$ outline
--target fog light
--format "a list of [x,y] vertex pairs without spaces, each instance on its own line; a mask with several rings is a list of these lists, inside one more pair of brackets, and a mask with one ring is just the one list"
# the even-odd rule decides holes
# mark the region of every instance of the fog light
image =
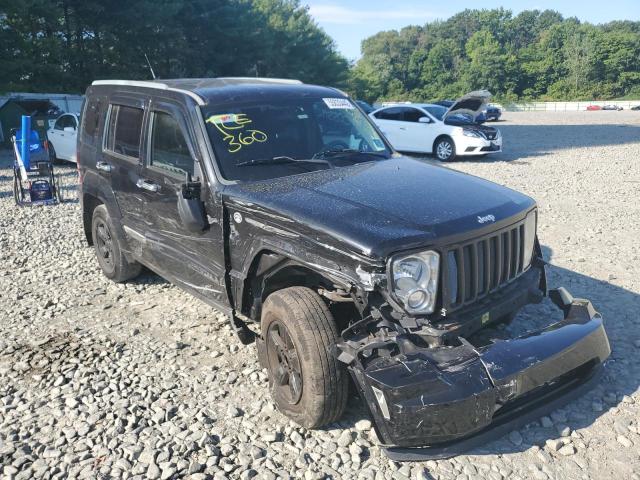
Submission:
[[382,391],[375,387],[371,387],[376,399],[378,403],[382,414],[385,419],[388,420],[390,419],[390,414],[388,406],[384,395]]

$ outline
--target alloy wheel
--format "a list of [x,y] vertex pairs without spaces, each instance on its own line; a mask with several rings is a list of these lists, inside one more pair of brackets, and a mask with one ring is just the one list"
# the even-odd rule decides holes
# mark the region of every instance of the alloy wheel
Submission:
[[453,148],[450,142],[446,140],[443,140],[438,143],[437,148],[437,153],[436,151],[437,157],[441,160],[447,160],[451,156],[453,152]]
[[104,221],[100,220],[96,226],[96,232],[97,236],[96,241],[99,253],[104,264],[111,269],[114,267],[114,248],[112,236],[108,226]]
[[289,404],[294,405],[298,403],[302,396],[303,386],[302,371],[300,362],[296,348],[286,327],[280,321],[274,321],[269,327],[267,335],[267,356],[269,365],[269,369],[271,373],[276,394]]

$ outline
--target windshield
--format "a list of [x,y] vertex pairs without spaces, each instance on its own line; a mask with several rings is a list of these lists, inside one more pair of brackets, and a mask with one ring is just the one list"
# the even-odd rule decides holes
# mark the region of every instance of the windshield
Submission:
[[442,121],[445,113],[447,112],[448,108],[438,105],[428,105],[423,107],[424,109],[434,117],[439,120]]
[[323,169],[347,166],[356,163],[382,160],[390,157],[392,152],[385,144],[368,119],[348,98],[310,98],[306,97],[283,100],[261,101],[203,108],[207,131],[223,177],[228,180],[252,181],[298,174]]

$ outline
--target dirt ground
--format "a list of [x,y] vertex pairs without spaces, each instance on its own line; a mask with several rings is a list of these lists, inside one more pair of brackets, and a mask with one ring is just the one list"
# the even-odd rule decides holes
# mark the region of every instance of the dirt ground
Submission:
[[[318,431],[305,431],[278,413],[269,399],[266,376],[257,363],[254,346],[242,346],[231,333],[225,317],[150,272],[127,285],[116,285],[104,278],[83,238],[73,166],[59,167],[67,203],[52,207],[19,209],[13,204],[9,150],[0,153],[0,478],[255,478],[481,479],[640,479],[640,111],[553,113],[506,113],[498,124],[504,136],[504,152],[480,159],[466,159],[447,166],[511,187],[535,198],[539,205],[539,236],[549,267],[550,287],[563,285],[577,297],[589,298],[603,315],[613,351],[600,384],[588,394],[544,418],[470,453],[447,460],[398,464],[383,456],[364,410],[354,397],[343,421]],[[525,308],[513,323],[526,330],[552,313],[553,307],[547,302]]]

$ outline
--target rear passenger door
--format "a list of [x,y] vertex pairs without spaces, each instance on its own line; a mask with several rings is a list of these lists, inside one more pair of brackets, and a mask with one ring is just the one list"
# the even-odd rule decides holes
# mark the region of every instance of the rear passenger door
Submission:
[[188,176],[202,183],[201,199],[210,197],[206,180],[199,160],[200,156],[188,125],[186,112],[181,104],[169,100],[161,101],[152,100],[146,138],[146,158],[139,182],[144,201],[144,216],[146,224],[145,237],[146,242],[145,261],[161,275],[216,304],[224,305],[228,303],[224,279],[224,253],[222,239],[222,226],[217,220],[220,215],[215,206],[207,202],[207,211],[210,226],[200,232],[190,232],[184,226],[178,210],[178,201],[182,194],[182,187]]
[[142,168],[142,160],[144,152],[144,146],[142,140],[143,126],[147,123],[148,100],[123,97],[115,97],[110,100],[103,140],[102,150],[96,163],[96,171],[111,183],[112,189],[122,216],[122,224],[134,253],[138,256],[142,255],[144,226],[143,209],[144,196],[142,191],[137,185]]

